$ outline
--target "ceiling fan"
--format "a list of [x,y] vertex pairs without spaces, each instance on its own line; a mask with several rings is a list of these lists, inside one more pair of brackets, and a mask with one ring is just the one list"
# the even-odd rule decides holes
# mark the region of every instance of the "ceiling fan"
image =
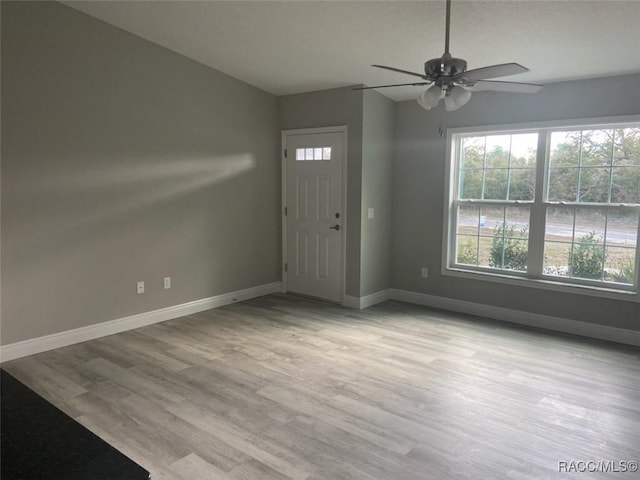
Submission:
[[487,79],[507,76],[526,72],[530,70],[517,63],[506,63],[468,70],[466,60],[452,57],[449,51],[450,21],[451,0],[446,0],[446,14],[445,51],[442,57],[428,60],[424,65],[424,74],[409,71],[389,66],[377,65],[371,66],[419,77],[424,81],[420,82],[354,88],[354,90],[361,90],[403,86],[416,86],[433,85],[417,98],[417,102],[424,108],[429,110],[437,105],[440,99],[444,99],[445,110],[450,111],[456,110],[468,102],[471,96],[471,92],[484,91],[497,91],[519,93],[537,93],[543,85],[524,83],[486,80]]

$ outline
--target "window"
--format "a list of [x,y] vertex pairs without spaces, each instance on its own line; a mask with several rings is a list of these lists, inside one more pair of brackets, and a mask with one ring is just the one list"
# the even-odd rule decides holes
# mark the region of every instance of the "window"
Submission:
[[556,282],[585,287],[636,292],[638,283],[638,250],[637,245],[640,209],[640,122],[634,117],[633,121],[557,127],[546,125],[523,129],[456,129],[448,133],[450,152],[447,228],[448,240],[445,244],[445,273],[463,273]]
[[308,147],[304,148],[296,148],[296,161],[314,161],[331,160],[331,147]]

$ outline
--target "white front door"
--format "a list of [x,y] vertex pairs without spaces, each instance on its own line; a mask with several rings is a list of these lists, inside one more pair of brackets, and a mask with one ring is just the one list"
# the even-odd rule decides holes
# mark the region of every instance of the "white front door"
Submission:
[[342,301],[344,220],[343,189],[343,167],[346,129],[342,127],[333,130],[329,128],[282,132],[285,153],[284,166],[283,199],[285,208],[284,225],[284,240],[285,284],[288,291],[313,296],[337,302]]

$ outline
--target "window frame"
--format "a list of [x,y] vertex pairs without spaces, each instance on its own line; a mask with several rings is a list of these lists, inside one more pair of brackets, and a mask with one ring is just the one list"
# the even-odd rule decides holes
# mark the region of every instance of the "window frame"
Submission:
[[[551,202],[547,200],[551,132],[565,130],[609,129],[627,127],[631,124],[640,123],[640,114],[627,116],[605,117],[524,123],[447,128],[446,132],[445,165],[445,181],[441,270],[442,275],[559,291],[640,302],[640,221],[638,227],[636,246],[636,284],[629,287],[604,282],[543,275],[546,213],[548,208],[565,206],[569,208],[597,208],[615,210],[620,209],[620,204],[586,204],[563,202]],[[459,138],[466,135],[511,135],[523,133],[538,133],[538,143],[536,156],[535,189],[533,201],[489,200],[457,200],[460,173],[459,162]],[[457,205],[473,205],[481,207],[487,205],[516,206],[528,206],[530,210],[528,249],[530,253],[527,272],[500,270],[488,267],[455,264],[456,251]],[[631,206],[632,209],[640,210],[640,206]]]

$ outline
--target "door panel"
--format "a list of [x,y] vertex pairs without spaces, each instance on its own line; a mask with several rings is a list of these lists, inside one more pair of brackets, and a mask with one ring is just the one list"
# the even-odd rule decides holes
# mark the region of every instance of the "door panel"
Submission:
[[289,291],[339,302],[342,296],[343,226],[343,131],[326,133],[289,133],[285,135],[286,160],[285,205],[289,214],[285,217],[286,231],[285,260],[288,264],[287,287]]

